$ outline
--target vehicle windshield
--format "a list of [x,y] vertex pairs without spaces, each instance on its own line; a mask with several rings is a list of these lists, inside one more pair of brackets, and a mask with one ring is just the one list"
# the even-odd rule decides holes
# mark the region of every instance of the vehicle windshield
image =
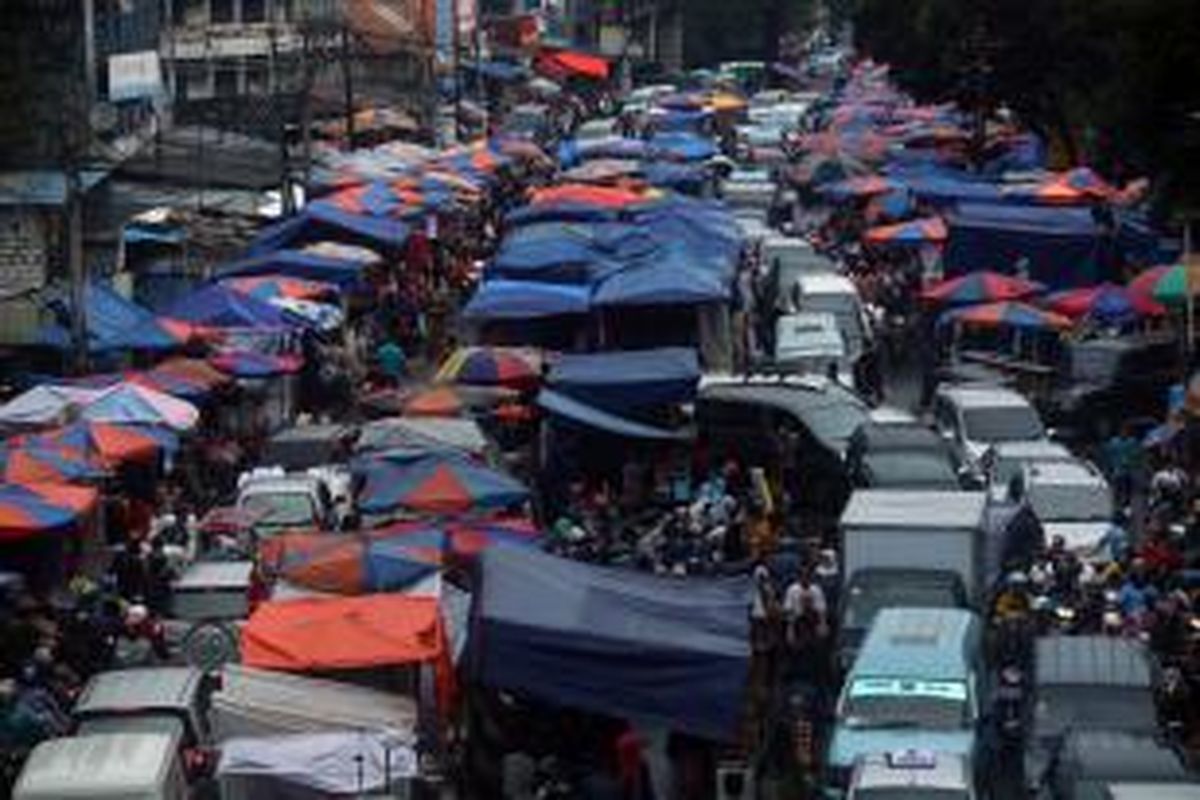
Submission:
[[302,492],[278,493],[265,493],[252,494],[244,498],[241,504],[244,509],[253,513],[262,514],[255,526],[272,527],[306,526],[315,524],[318,520],[317,510],[310,495]]
[[931,681],[884,678],[859,678],[852,683],[847,693],[841,716],[849,728],[890,728],[959,729],[966,727],[970,722],[967,687],[963,681]]
[[1104,384],[1111,381],[1117,370],[1120,360],[1120,353],[1116,349],[1105,347],[1077,347],[1070,352],[1070,382],[1078,383]]
[[1077,522],[1110,520],[1112,516],[1112,502],[1106,487],[1102,484],[1088,485],[1059,485],[1034,483],[1029,489],[1028,497],[1031,505],[1040,520],[1044,522]]
[[922,452],[882,452],[868,455],[864,460],[869,484],[872,488],[917,488],[954,490],[959,488],[958,476],[952,464],[945,458],[934,453]]
[[880,787],[876,788],[857,789],[851,793],[852,800],[970,800],[970,793],[964,789],[947,789],[924,787]]
[[801,416],[803,424],[816,436],[824,442],[837,443],[846,441],[860,425],[868,419],[869,412],[857,399],[847,393],[845,399],[837,398],[826,404],[805,409]]
[[800,307],[804,312],[825,312],[834,314],[839,329],[845,341],[848,357],[855,361],[861,354],[863,342],[865,337],[856,296],[849,294],[828,293],[824,294],[807,294],[802,297]]
[[959,606],[958,598],[952,587],[945,583],[928,583],[899,579],[894,581],[882,579],[865,586],[851,586],[842,627],[857,629],[867,629],[880,610],[891,607],[951,608]]
[[1044,686],[1038,688],[1034,716],[1034,728],[1038,737],[1051,737],[1070,729],[1105,729],[1135,731],[1154,731],[1156,727],[1155,712],[1150,688],[1122,688],[1107,686]]
[[965,409],[963,413],[965,433],[966,438],[971,441],[988,442],[1031,440],[1044,438],[1044,430],[1037,414],[1031,407],[1019,406],[1002,406]]

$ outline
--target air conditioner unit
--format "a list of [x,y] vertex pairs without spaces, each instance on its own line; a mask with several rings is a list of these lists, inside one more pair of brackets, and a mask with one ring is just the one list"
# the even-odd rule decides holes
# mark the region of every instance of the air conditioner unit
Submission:
[[753,771],[749,765],[743,761],[725,761],[717,763],[716,772],[716,800],[754,800],[756,793]]

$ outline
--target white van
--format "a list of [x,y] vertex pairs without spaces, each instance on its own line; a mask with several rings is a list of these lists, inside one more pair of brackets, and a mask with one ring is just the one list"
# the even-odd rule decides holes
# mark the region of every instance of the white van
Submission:
[[799,275],[793,285],[790,299],[795,311],[808,313],[821,312],[832,313],[836,319],[846,346],[847,359],[852,365],[859,359],[870,344],[871,331],[862,302],[855,285],[849,278],[832,272],[813,272]]
[[787,310],[787,305],[791,291],[800,276],[807,273],[820,273],[833,274],[836,269],[836,263],[827,257],[817,252],[806,239],[772,234],[763,238],[761,248],[763,265],[772,273],[780,310]]
[[800,313],[780,317],[776,324],[774,368],[782,372],[803,372],[827,375],[830,363],[837,366],[840,381],[848,384],[852,377],[847,369],[845,344],[834,315],[827,313]]
[[49,740],[41,743],[33,750],[24,766],[13,790],[13,800],[186,800],[190,794],[176,737],[166,733],[110,733]]

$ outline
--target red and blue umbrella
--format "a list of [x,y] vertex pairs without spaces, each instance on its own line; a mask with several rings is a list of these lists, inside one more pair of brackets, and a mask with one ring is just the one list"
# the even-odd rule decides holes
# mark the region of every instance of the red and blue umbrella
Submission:
[[498,347],[461,347],[448,357],[437,373],[436,381],[488,386],[505,386],[527,388],[536,385],[541,378],[542,357],[537,351],[529,349]]
[[1003,327],[1035,331],[1062,331],[1071,328],[1073,324],[1072,320],[1062,315],[1024,303],[1013,301],[1004,301],[949,310],[940,317],[939,324],[955,322],[965,325],[984,328],[999,328]]
[[54,483],[36,483],[32,484],[0,484],[0,541],[14,541],[41,533],[66,531],[75,526],[95,508],[98,496],[97,491],[93,488]]
[[1054,312],[1073,318],[1090,317],[1105,321],[1118,321],[1136,317],[1162,316],[1167,313],[1166,308],[1148,296],[1132,291],[1129,288],[1109,283],[1057,292],[1045,297],[1045,306]]
[[1027,298],[1044,290],[1040,284],[1017,277],[989,271],[976,271],[957,277],[948,279],[927,288],[922,293],[922,299],[935,304],[956,306],[981,303],[989,303]]
[[1086,167],[1080,167],[1055,175],[1038,186],[1033,193],[1041,202],[1069,204],[1097,200],[1107,200],[1114,196],[1116,190],[1091,169]]
[[864,239],[869,243],[881,245],[909,245],[938,244],[944,242],[948,236],[948,228],[941,218],[936,216],[869,228],[864,234]]
[[421,523],[401,522],[372,531],[370,535],[398,539],[408,545],[429,548],[438,548],[457,558],[470,560],[491,547],[504,546],[531,547],[538,543],[542,532],[529,520],[522,518],[486,518],[476,520],[456,522],[448,525],[444,528],[432,528]]
[[50,442],[24,443],[9,441],[0,444],[0,480],[11,483],[67,483],[95,481],[103,477],[103,469],[84,451]]
[[275,355],[250,351],[229,351],[210,357],[209,363],[218,370],[229,375],[241,378],[262,378],[294,373],[302,367],[302,361],[299,357],[287,355]]
[[427,536],[393,536],[374,531],[359,535],[291,533],[280,536],[272,548],[270,568],[273,573],[291,583],[317,591],[350,595],[404,590],[441,570],[445,533],[433,528]]
[[401,463],[380,460],[367,468],[365,482],[359,503],[360,511],[369,514],[379,514],[402,510],[436,514],[449,514],[480,510],[499,509],[521,504],[529,498],[529,491],[524,485],[507,475],[475,463],[443,454],[432,454]]
[[112,468],[124,464],[153,461],[163,453],[178,451],[179,435],[166,428],[150,425],[117,424],[82,420],[60,428],[21,438],[22,443],[41,448],[56,448],[78,454],[93,464]]
[[902,184],[878,175],[869,175],[858,177],[853,177],[824,186],[820,190],[821,194],[837,199],[863,198],[881,195],[897,189],[904,188]]
[[318,301],[337,297],[338,288],[333,284],[293,277],[267,274],[263,275],[243,276],[223,279],[221,283],[237,291],[263,300],[286,299]]
[[871,224],[881,224],[900,220],[914,213],[916,206],[912,192],[905,188],[898,188],[876,196],[869,201],[864,212],[864,219]]

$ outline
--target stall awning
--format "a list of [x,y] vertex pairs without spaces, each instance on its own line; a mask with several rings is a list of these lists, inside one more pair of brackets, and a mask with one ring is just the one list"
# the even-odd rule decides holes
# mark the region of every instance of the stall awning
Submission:
[[610,76],[610,65],[606,59],[575,51],[563,50],[561,51],[544,51],[538,56],[537,65],[540,71],[553,76],[572,77],[581,77],[604,81]]
[[586,426],[627,438],[657,440],[680,440],[688,438],[686,433],[675,432],[631,420],[596,407],[573,399],[563,394],[548,389],[544,389],[539,392],[537,399],[538,405],[549,412]]

